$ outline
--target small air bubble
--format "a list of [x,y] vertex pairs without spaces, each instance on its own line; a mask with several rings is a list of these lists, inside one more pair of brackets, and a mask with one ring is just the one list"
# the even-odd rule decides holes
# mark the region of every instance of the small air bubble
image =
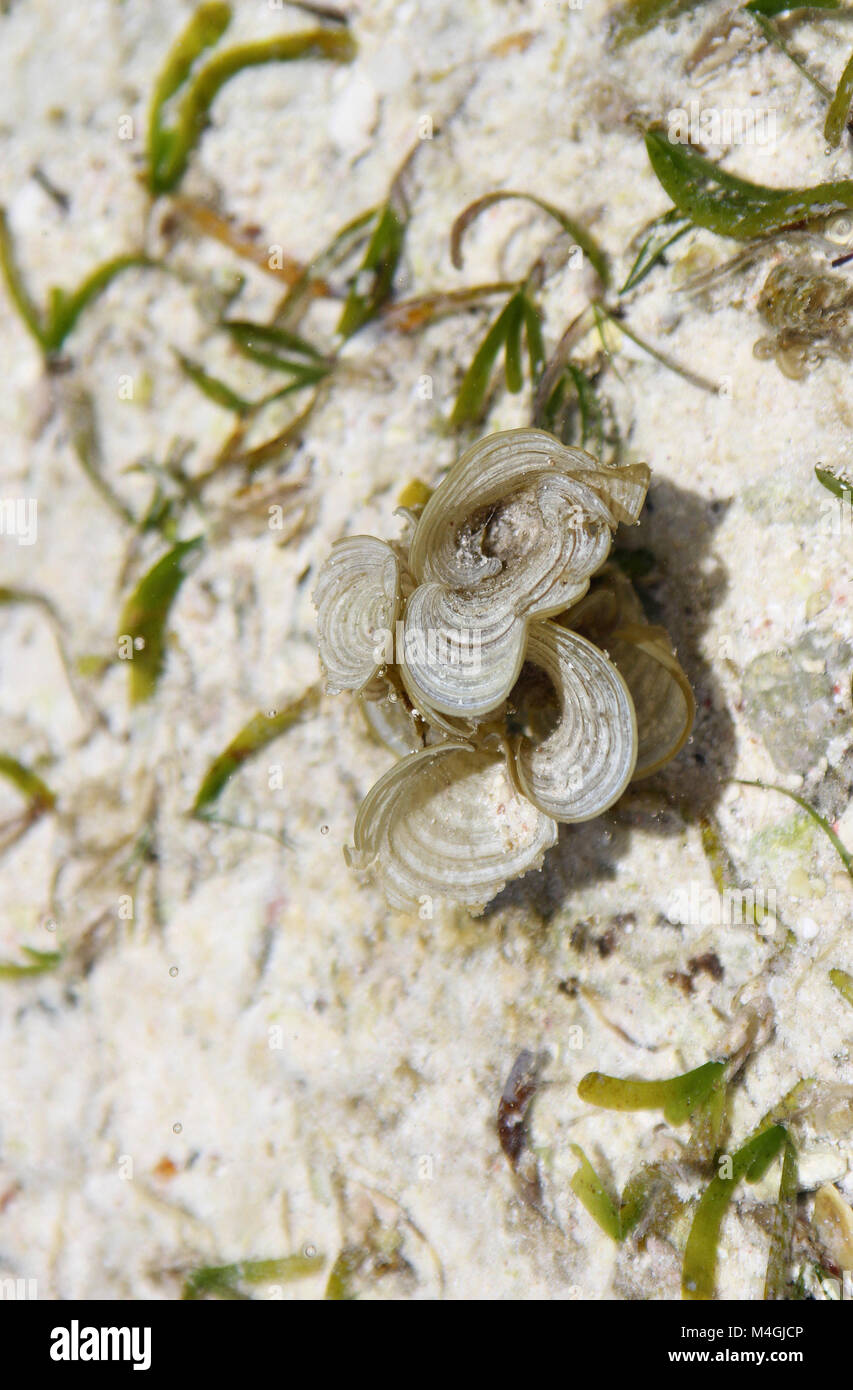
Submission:
[[174,1124],[172,1128],[172,1132],[177,1135],[182,1132],[182,1124],[179,1122]]
[[324,835],[328,834],[329,830],[329,825],[324,825],[320,827],[320,833]]
[[45,919],[44,925],[45,929],[50,932],[55,932],[57,929],[57,922],[52,918]]
[[312,1244],[306,1244],[303,1248],[303,1253],[306,1258],[314,1258],[317,1253],[316,1247]]
[[172,966],[169,970],[169,975],[174,978],[178,976],[179,970],[177,966]]

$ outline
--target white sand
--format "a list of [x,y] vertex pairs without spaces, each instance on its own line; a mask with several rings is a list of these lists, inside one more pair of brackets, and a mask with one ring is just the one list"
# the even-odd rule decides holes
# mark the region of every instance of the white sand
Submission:
[[[255,711],[279,708],[318,679],[309,578],[341,532],[396,535],[395,498],[413,476],[434,484],[457,447],[440,425],[483,329],[483,315],[455,317],[411,337],[368,328],[345,351],[354,371],[336,385],[280,479],[305,472],[314,525],[285,547],[261,520],[208,547],[173,608],[168,666],[151,705],[128,711],[123,666],[81,680],[104,725],[73,703],[46,617],[30,605],[3,610],[1,750],[39,768],[59,804],[5,854],[0,882],[0,958],[62,944],[70,958],[54,975],[0,985],[0,1278],[36,1278],[40,1298],[175,1298],[193,1266],[318,1249],[325,1271],[280,1292],[316,1298],[341,1247],[362,1242],[376,1203],[379,1236],[413,1266],[364,1286],[374,1297],[437,1296],[462,1298],[679,1297],[679,1255],[661,1240],[636,1257],[601,1233],[568,1189],[579,1142],[618,1188],[661,1141],[660,1115],[607,1115],[580,1102],[575,1084],[587,1070],[664,1077],[713,1057],[749,981],[770,998],[775,1032],[748,1063],[733,1106],[733,1144],[802,1076],[851,1085],[853,1015],[828,983],[831,966],[853,971],[850,883],[824,836],[805,831],[787,848],[771,832],[797,823],[783,797],[733,785],[738,776],[812,787],[779,769],[746,718],[739,675],[758,653],[789,649],[807,630],[851,642],[850,531],[839,537],[813,465],[846,462],[853,410],[849,363],[829,360],[798,384],[753,357],[755,281],[718,293],[713,313],[674,293],[677,269],[651,277],[628,309],[631,326],[731,394],[700,392],[623,340],[611,389],[632,457],[651,463],[653,512],[632,539],[659,557],[658,597],[704,712],[678,764],[600,821],[566,835],[548,865],[476,922],[447,909],[430,923],[387,913],[378,891],[356,885],[342,859],[360,799],[391,758],[368,740],[350,700],[340,696],[238,773],[220,800],[222,815],[289,836],[288,849],[258,834],[196,825],[185,816],[208,765]],[[467,201],[499,185],[537,192],[585,220],[626,274],[629,238],[667,203],[628,116],[648,122],[697,96],[704,106],[768,106],[778,111],[776,151],[734,150],[728,167],[781,186],[849,175],[849,144],[825,157],[820,98],[777,53],[762,51],[696,89],[680,64],[711,18],[702,14],[609,58],[602,55],[604,4],[368,0],[352,6],[360,53],[354,65],[268,66],[225,88],[184,184],[295,257],[309,258],[345,220],[381,199],[426,114],[444,131],[418,154],[403,293],[520,274],[554,229],[526,204],[499,205],[469,233],[464,271],[451,268],[447,231]],[[180,18],[165,0],[52,5],[40,0],[0,16],[0,191],[28,283],[41,303],[50,284],[75,285],[104,258],[139,246],[148,206],[139,180],[148,95]],[[0,339],[3,495],[38,498],[38,543],[0,538],[0,583],[42,591],[59,609],[72,658],[114,654],[128,534],[79,469],[58,398],[68,378],[48,382],[34,347],[5,297]],[[231,420],[178,373],[171,349],[178,346],[251,393],[259,378],[210,339],[199,284],[130,271],[83,319],[67,349],[97,403],[110,482],[137,511],[149,500],[150,478],[123,470],[187,440],[191,472],[209,463]],[[798,942],[772,976],[769,948],[750,928],[662,924],[675,889],[712,886],[698,831],[679,809],[711,804],[743,881],[774,892]],[[502,1082],[523,1046],[552,1053],[531,1123],[551,1225],[520,1203],[494,1130]],[[718,1288],[723,1295],[760,1298],[767,1244],[749,1192],[726,1223]],[[589,275],[565,269],[544,293],[549,347],[584,304]],[[803,1184],[835,1179],[853,1196],[843,1133],[811,1135]],[[304,26],[305,16],[241,0],[229,41]],[[218,244],[180,237],[172,260],[200,282],[236,264]],[[807,29],[815,64],[834,83],[846,57],[847,31],[825,19]],[[133,883],[127,859],[156,796],[156,861]],[[245,316],[269,315],[280,289],[246,264]],[[690,997],[665,977],[708,950],[718,953],[723,979],[699,973]],[[570,945],[579,921],[600,939],[617,913],[633,913],[610,954]],[[735,248],[701,232],[679,242],[672,257],[730,254]],[[525,422],[529,401],[499,394],[490,428]],[[841,760],[850,716],[849,670],[837,696],[840,731],[826,755]],[[71,200],[65,215],[31,176],[37,165]],[[2,820],[19,813],[20,798],[2,784]],[[577,976],[598,1004],[557,990]],[[150,537],[132,579],[162,552]],[[134,923],[118,920],[122,895],[134,895]],[[135,119],[135,141],[116,136],[124,114]],[[433,401],[418,398],[422,375],[434,377]],[[56,934],[45,930],[55,875]],[[121,376],[134,379],[136,400],[120,399]],[[274,765],[284,767],[285,790],[269,790]]]

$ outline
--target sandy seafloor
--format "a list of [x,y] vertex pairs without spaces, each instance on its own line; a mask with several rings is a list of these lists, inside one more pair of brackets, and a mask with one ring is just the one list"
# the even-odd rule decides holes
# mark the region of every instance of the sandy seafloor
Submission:
[[[186,814],[209,763],[256,711],[281,708],[319,679],[310,588],[331,542],[344,532],[396,536],[395,499],[413,477],[434,485],[458,448],[442,424],[486,321],[482,313],[452,317],[414,335],[369,327],[346,347],[347,369],[316,413],[298,450],[262,476],[273,501],[298,476],[311,521],[287,544],[261,521],[220,526],[171,611],[167,667],[153,701],[130,711],[122,662],[84,664],[74,699],[43,609],[6,605],[0,626],[1,750],[38,769],[58,802],[5,852],[0,875],[0,958],[20,960],[22,946],[66,953],[57,971],[0,984],[0,1278],[36,1279],[39,1298],[175,1299],[192,1268],[316,1249],[327,1258],[315,1275],[258,1297],[317,1298],[341,1249],[374,1247],[355,1289],[367,1297],[678,1299],[683,1234],[615,1246],[569,1190],[580,1143],[617,1192],[635,1168],[685,1140],[656,1114],[595,1111],[575,1093],[585,1071],[664,1078],[716,1056],[742,1025],[744,1000],[760,1000],[768,1023],[733,1092],[732,1145],[802,1076],[849,1087],[853,1012],[829,983],[830,968],[853,970],[850,880],[825,837],[782,796],[737,785],[736,778],[779,782],[810,797],[850,843],[851,524],[813,478],[814,465],[845,466],[853,417],[850,361],[829,358],[797,382],[754,356],[756,281],[748,277],[698,303],[675,292],[687,269],[723,261],[736,246],[699,231],[685,238],[627,305],[631,327],[724,390],[703,393],[622,338],[608,381],[632,458],[650,462],[652,511],[626,540],[655,554],[645,593],[670,629],[700,705],[692,740],[674,764],[591,825],[564,829],[543,870],[509,887],[481,918],[443,907],[430,922],[387,911],[378,889],[356,882],[342,858],[361,797],[393,759],[369,739],[350,698],[334,698],[231,778],[220,814],[288,839],[190,821]],[[614,55],[604,51],[605,5],[538,0],[353,0],[354,64],[258,68],[224,88],[182,188],[306,260],[350,217],[381,200],[426,115],[440,128],[413,166],[411,224],[398,294],[516,276],[556,230],[525,204],[497,206],[470,232],[464,270],[451,267],[447,231],[466,202],[498,186],[534,191],[586,221],[625,278],[630,237],[667,204],[636,129],[697,97],[704,106],[765,106],[778,112],[775,150],[735,149],[727,166],[758,181],[797,185],[851,174],[850,142],[826,155],[821,98],[776,51],[762,48],[695,85],[682,62],[721,7],[712,4]],[[123,596],[164,547],[151,535],[125,577],[129,531],[93,488],[73,452],[63,394],[82,384],[95,397],[108,482],[135,512],[150,498],[150,476],[127,468],[185,441],[190,473],[208,464],[232,422],[176,370],[175,346],[253,392],[258,378],[210,332],[210,288],[239,263],[218,243],[181,233],[167,252],[184,277],[130,271],[86,314],[66,347],[73,369],[50,378],[6,296],[0,321],[0,453],[3,495],[38,498],[38,543],[0,538],[0,584],[39,591],[54,604],[71,661],[112,655]],[[191,8],[153,0],[14,0],[0,17],[0,190],[26,280],[41,303],[50,284],[76,285],[97,262],[143,243],[162,252],[162,215],[139,183],[148,97],[167,48]],[[777,894],[778,913],[797,938],[782,957],[750,927],[672,923],[673,892],[713,886],[699,816],[711,816],[743,882]],[[498,1144],[494,1119],[504,1079],[522,1048],[548,1053],[530,1124],[548,1221],[524,1203]],[[762,1188],[741,1189],[723,1227],[718,1293],[760,1299],[777,1169]],[[801,1133],[801,1266],[813,1191],[828,1180],[853,1199],[847,1122],[836,1119]],[[849,53],[849,28],[826,17],[798,32],[799,47],[833,85]],[[549,347],[586,300],[588,272],[555,274],[543,295]],[[310,23],[296,12],[239,0],[230,40]],[[244,262],[243,315],[270,316],[282,287]],[[497,393],[487,428],[525,423],[530,399]],[[721,965],[687,991],[669,976],[710,951]],[[129,852],[147,824],[149,853],[132,885]],[[2,784],[2,821],[20,814],[19,794]],[[36,167],[68,198],[63,210],[32,174]],[[136,138],[118,139],[120,117],[130,114]],[[285,786],[270,791],[270,767],[279,763]],[[696,1198],[703,1184],[685,1177],[682,1196]],[[135,920],[118,917],[129,892]]]

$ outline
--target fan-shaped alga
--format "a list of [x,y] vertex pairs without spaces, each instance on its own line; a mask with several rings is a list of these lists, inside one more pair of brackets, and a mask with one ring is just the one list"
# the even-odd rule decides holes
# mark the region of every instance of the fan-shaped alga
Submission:
[[321,569],[314,593],[322,661],[330,693],[355,692],[371,727],[401,759],[368,791],[356,818],[350,865],[379,877],[391,906],[412,910],[426,898],[444,897],[479,910],[509,881],[541,865],[544,852],[557,840],[558,824],[587,821],[611,807],[632,780],[654,772],[678,752],[690,732],[695,707],[691,690],[665,629],[647,624],[629,582],[607,563],[617,525],[637,523],[651,475],[643,462],[612,467],[538,429],[521,428],[486,436],[461,456],[423,506],[400,510],[406,524],[401,540],[391,543],[366,535],[339,540]]

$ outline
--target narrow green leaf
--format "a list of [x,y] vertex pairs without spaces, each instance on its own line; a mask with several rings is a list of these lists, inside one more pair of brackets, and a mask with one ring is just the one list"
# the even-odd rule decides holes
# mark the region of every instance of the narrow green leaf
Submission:
[[256,1285],[286,1283],[311,1276],[321,1270],[326,1258],[320,1254],[312,1255],[298,1254],[278,1259],[237,1262],[229,1265],[201,1267],[187,1276],[181,1296],[183,1300],[192,1301],[210,1295],[231,1299],[245,1297],[239,1290],[240,1284]]
[[0,605],[26,604],[35,607],[45,616],[52,629],[63,668],[74,700],[81,707],[81,699],[77,684],[77,675],[80,670],[80,658],[72,662],[68,649],[66,638],[66,626],[53,603],[44,595],[37,591],[6,586],[0,586]]
[[55,802],[55,795],[38,775],[12,756],[0,753],[0,775],[13,784],[17,790],[30,804],[30,813],[37,814],[53,809]]
[[391,294],[394,276],[402,253],[408,218],[401,198],[393,197],[377,212],[375,226],[362,261],[350,287],[337,327],[337,333],[344,339],[348,339],[375,316]]
[[353,1301],[356,1297],[352,1282],[354,1277],[364,1264],[368,1256],[368,1250],[360,1247],[345,1247],[338,1255],[330,1273],[324,1295],[326,1301]]
[[697,8],[707,0],[628,0],[614,12],[610,22],[610,44],[617,48],[636,39],[664,20],[670,20],[682,14]]
[[769,1124],[783,1123],[793,1117],[800,1118],[807,1114],[822,1089],[822,1084],[813,1076],[799,1079],[777,1103],[768,1110],[757,1127],[760,1132]]
[[[189,158],[207,123],[211,106],[222,87],[233,77],[248,68],[270,63],[307,59],[324,59],[337,62],[350,62],[355,55],[356,45],[347,29],[320,28],[239,45],[212,58],[191,78],[181,99],[174,125],[165,130],[161,125],[158,111],[156,135],[149,147],[149,182],[153,193],[161,194],[175,188],[187,166]],[[201,47],[210,46],[207,40]]]
[[349,18],[346,12],[337,6],[318,3],[314,3],[310,0],[287,0],[289,5],[313,16],[328,22],[347,26]]
[[96,268],[75,291],[69,292],[56,288],[51,290],[44,332],[44,345],[47,352],[57,352],[62,346],[85,308],[103,293],[118,275],[127,269],[139,267],[150,267],[157,264],[144,254],[130,254],[114,258]]
[[842,210],[853,208],[853,180],[843,180],[800,189],[776,189],[752,183],[725,172],[689,146],[671,142],[662,128],[651,128],[646,135],[646,147],[653,170],[675,206],[695,224],[723,236],[745,239],[766,235],[819,217],[823,218]]
[[[245,347],[241,349],[246,357],[267,368],[290,375],[298,385],[303,386],[315,384],[329,376],[332,369],[330,365],[321,365],[317,364],[307,365],[301,361],[284,359],[274,353],[250,347]],[[270,398],[264,397],[264,403]]]
[[0,605],[31,604],[41,607],[53,620],[58,620],[58,615],[54,606],[49,599],[38,591],[23,589],[2,585],[0,589]]
[[573,1144],[569,1146],[582,1165],[571,1179],[570,1186],[585,1208],[604,1232],[616,1242],[621,1241],[623,1235],[619,1212],[579,1144]]
[[94,402],[90,393],[82,388],[69,395],[67,399],[67,415],[72,445],[86,477],[105,503],[122,521],[130,525],[136,524],[133,514],[106,479]]
[[208,373],[199,365],[177,350],[173,349],[182,371],[198,388],[206,396],[216,404],[239,415],[243,415],[252,410],[254,404],[231,389],[226,383]]
[[709,1062],[673,1080],[671,1093],[663,1108],[665,1118],[674,1126],[692,1119],[695,1113],[709,1102],[717,1102],[722,1092],[721,1084],[725,1071],[725,1062]]
[[616,48],[631,41],[650,29],[670,12],[676,9],[677,0],[629,0],[617,9],[611,16],[611,42]]
[[[244,440],[239,437],[240,431],[235,432],[235,437],[212,466],[211,474],[225,462],[234,467],[238,464],[251,474],[271,462],[281,462],[285,451],[301,439],[306,425],[323,393],[322,382],[312,393],[306,405],[293,416],[271,437],[252,447],[245,447]],[[275,399],[284,397],[302,389],[301,383],[295,382],[261,400],[258,405],[263,406]]]
[[63,957],[63,952],[43,952],[27,947],[22,947],[22,951],[29,959],[27,963],[18,963],[10,961],[0,961],[0,980],[4,979],[11,980],[41,975],[56,968],[61,964]]
[[148,181],[152,192],[160,191],[158,184],[161,169],[167,167],[174,154],[176,135],[174,130],[164,130],[162,122],[163,107],[187,81],[194,64],[203,52],[217,43],[229,25],[231,18],[231,8],[228,4],[208,3],[199,7],[171,49],[154,89],[149,115],[148,138]]
[[685,1248],[682,1270],[682,1294],[686,1300],[710,1300],[714,1295],[718,1242],[722,1222],[735,1188],[741,1180],[758,1181],[778,1154],[787,1138],[786,1130],[779,1124],[765,1130],[750,1140],[731,1157],[731,1178],[716,1176],[710,1183],[699,1202]]
[[593,266],[605,288],[609,283],[609,270],[605,253],[582,225],[554,205],[532,194],[508,190],[499,190],[481,197],[467,207],[457,218],[451,230],[450,246],[452,263],[457,270],[462,268],[462,240],[467,229],[484,210],[498,202],[509,199],[517,199],[529,202],[556,220]]
[[710,1093],[696,1105],[692,1109],[689,1115],[692,1133],[692,1149],[695,1155],[704,1161],[710,1161],[717,1150],[721,1140],[727,1116],[728,1095],[727,1078],[724,1069],[714,1081]]
[[798,1192],[798,1163],[796,1150],[790,1139],[786,1136],[779,1190],[773,1225],[765,1279],[764,1301],[777,1301],[787,1299],[792,1240],[796,1214],[796,1204]]
[[802,58],[791,49],[786,39],[761,7],[755,8],[751,5],[747,5],[744,11],[750,14],[766,39],[786,57],[825,100],[830,101],[833,93],[810,69]]
[[49,291],[47,313],[42,315],[30,297],[24,284],[16,261],[7,217],[4,209],[0,206],[0,268],[9,293],[25,325],[47,355],[55,353],[61,348],[85,308],[104,291],[120,273],[129,268],[156,264],[150,258],[142,254],[123,255],[112,259],[93,270],[77,289],[71,292],[55,287]]
[[522,348],[523,302],[525,296],[518,294],[511,301],[512,311],[507,321],[504,364],[506,386],[510,393],[515,394],[522,390],[523,383]]
[[258,411],[276,401],[283,399],[296,392],[301,391],[310,386],[315,386],[330,374],[316,369],[303,369],[294,367],[290,373],[291,379],[287,384],[268,393],[251,403],[252,411]]
[[[256,325],[235,321],[225,321],[223,325],[239,351],[245,356],[263,366],[291,375],[303,385],[314,384],[328,376],[333,369],[333,363],[325,359],[314,349],[297,336],[275,327]],[[281,354],[275,348],[282,348]]]
[[736,868],[719,832],[719,827],[715,820],[710,817],[703,817],[700,821],[701,846],[707,860],[717,892],[722,893],[725,889],[738,885],[739,879]]
[[578,1094],[581,1099],[603,1108],[619,1110],[662,1110],[669,1123],[676,1125],[688,1121],[698,1108],[712,1099],[725,1069],[724,1062],[708,1062],[693,1070],[666,1080],[650,1081],[628,1078],[619,1078],[596,1072],[587,1073],[578,1084]]
[[605,353],[611,357],[603,331],[603,320],[607,320],[628,338],[662,365],[699,389],[718,395],[718,387],[716,383],[686,367],[657,348],[634,331],[620,315],[620,312],[612,312],[600,301],[594,301],[591,306],[596,319]]
[[[770,1130],[762,1129],[743,1148],[752,1150],[744,1171],[745,1182],[756,1184],[763,1179],[787,1139],[787,1131],[781,1126],[773,1126]],[[781,1130],[781,1134],[774,1133],[773,1130]]]
[[830,841],[841,859],[848,873],[853,878],[853,857],[843,844],[826,819],[822,816],[803,798],[796,793],[778,785],[764,783],[747,779],[738,779],[741,785],[752,786],[761,789],[774,791],[786,796],[800,806],[823,831]]
[[22,278],[15,257],[11,234],[5,209],[0,206],[0,268],[10,296],[23,322],[42,349],[46,350],[44,331],[39,311],[29,295]]
[[623,294],[636,287],[662,259],[667,249],[688,232],[693,225],[691,219],[679,212],[678,208],[672,208],[653,221],[648,228],[648,234],[642,244],[635,261],[619,293]]
[[539,379],[545,360],[545,350],[541,325],[541,314],[538,308],[525,292],[522,297],[522,304],[524,317],[526,342],[530,369],[531,382],[535,387]]
[[505,345],[508,333],[517,313],[517,304],[521,291],[511,297],[485,335],[462,381],[450,419],[450,424],[456,428],[476,422],[482,411],[493,369],[501,348]]
[[565,437],[564,424],[567,413],[566,398],[567,380],[570,376],[568,366],[559,374],[546,398],[541,400],[534,411],[532,424],[536,427],[544,428],[561,438],[565,442],[570,442]]
[[291,380],[284,386],[268,393],[253,403],[253,409],[258,410],[274,402],[311,386],[315,386],[329,376],[329,371],[313,368],[301,368],[294,366],[290,371]]
[[311,714],[318,708],[320,696],[319,687],[312,687],[302,696],[288,704],[274,715],[255,714],[210,766],[197,792],[191,814],[195,816],[203,816],[218,798],[229,779],[245,762],[293,726]]
[[846,1002],[853,1007],[853,976],[843,970],[835,968],[829,971],[829,977],[832,984]]
[[850,498],[853,493],[853,483],[843,478],[839,478],[836,474],[815,465],[815,475],[817,479],[827,490],[840,499]]
[[136,527],[137,534],[141,536],[157,530],[167,542],[174,542],[177,517],[176,498],[165,493],[159,482],[155,482],[151,497],[145,512],[141,515]]
[[231,337],[237,346],[248,351],[257,350],[259,344],[266,344],[299,358],[322,365],[329,366],[327,360],[314,346],[301,336],[274,325],[253,323],[252,321],[227,319],[222,321],[222,327]]
[[752,0],[743,8],[752,14],[770,17],[797,10],[820,9],[836,9],[840,7],[840,0],[811,0],[805,5],[794,3],[789,0]]
[[201,544],[202,538],[196,537],[188,541],[178,543],[149,570],[126,601],[121,615],[118,638],[132,639],[134,651],[128,660],[131,705],[141,703],[152,696],[163,668],[165,657],[165,628],[172,604],[186,576],[185,561]]
[[324,1266],[325,1256],[318,1253],[312,1255],[301,1253],[277,1259],[273,1259],[241,1262],[237,1267],[239,1280],[251,1284],[262,1284],[274,1282],[286,1282],[307,1277],[319,1271]]
[[317,293],[329,292],[326,277],[368,244],[371,234],[371,227],[377,215],[377,209],[372,208],[353,219],[337,232],[332,240],[309,264],[288,291],[277,311],[273,326],[291,330],[299,322]]
[[[546,399],[534,412],[534,423],[554,433],[566,443],[579,444],[583,449],[591,445],[594,453],[601,456],[605,443],[605,410],[591,379],[582,368],[570,359],[557,377]],[[580,429],[576,429],[579,415]]]
[[403,333],[413,333],[443,317],[483,305],[496,296],[505,295],[515,288],[516,282],[504,281],[446,291],[435,291],[400,300],[386,307],[383,318],[385,324]]
[[603,431],[604,427],[603,412],[592,384],[583,370],[570,362],[567,369],[576,391],[581,423],[581,447],[585,448],[595,431],[599,452],[603,442]]

